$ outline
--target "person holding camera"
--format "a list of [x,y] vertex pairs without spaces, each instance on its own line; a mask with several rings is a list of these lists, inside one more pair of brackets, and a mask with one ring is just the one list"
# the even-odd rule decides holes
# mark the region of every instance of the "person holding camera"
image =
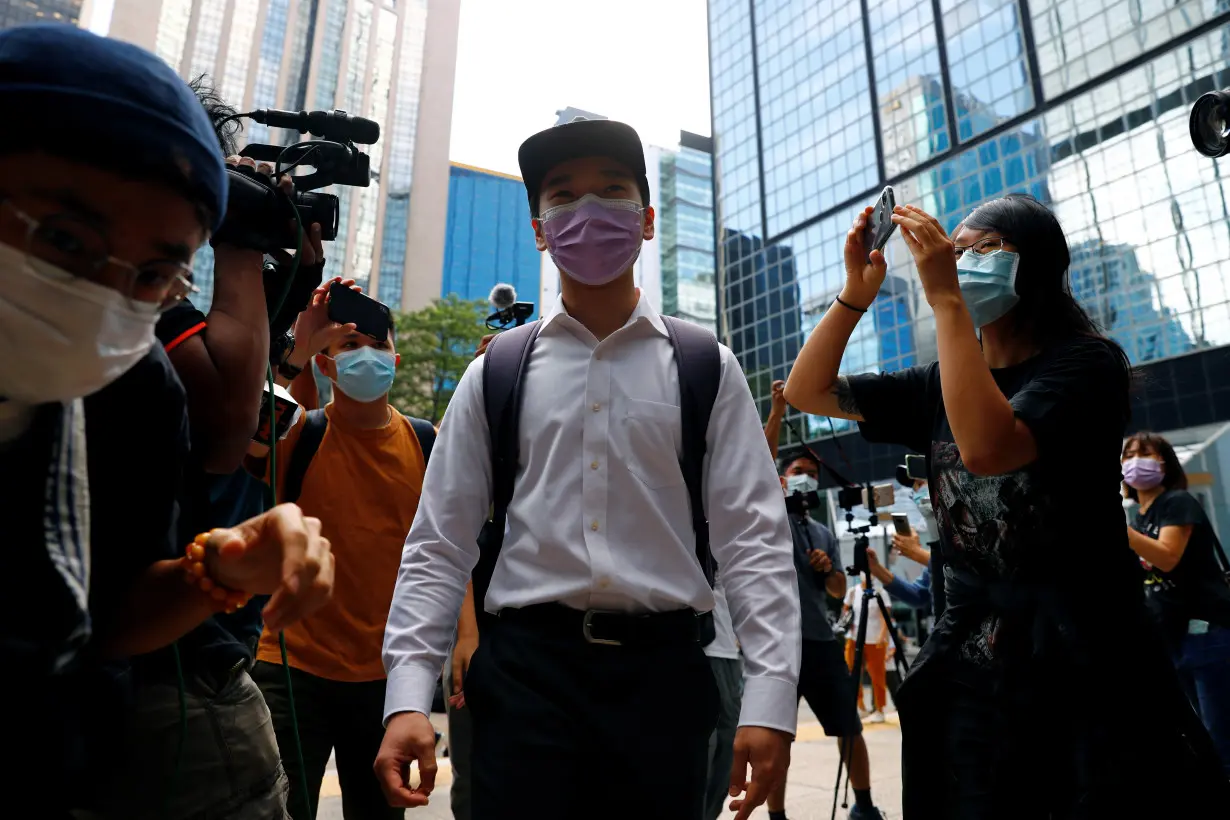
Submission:
[[[923,291],[935,317],[939,362],[887,374],[841,375],[838,368],[849,337],[880,291],[886,271],[884,256],[864,241],[871,208],[858,215],[845,239],[846,284],[805,344],[786,383],[786,398],[800,410],[858,421],[863,437],[927,454],[929,482],[945,563],[946,609],[900,689],[905,815],[956,818],[1013,818],[1177,815],[1226,803],[1226,783],[1207,733],[1186,704],[1163,645],[1152,640],[1135,562],[1123,547],[1126,526],[1119,498],[1119,453],[1127,421],[1130,366],[1121,348],[1101,334],[1068,287],[1069,248],[1057,218],[1030,196],[1013,194],[978,206],[949,236],[937,219],[915,206],[896,206],[890,214],[914,260]],[[1070,697],[1072,677],[1104,680],[1098,709],[1090,710]],[[1167,783],[1165,791],[1146,787],[1136,773],[1142,757],[1153,762],[1148,783]],[[1145,724],[1127,719],[1144,701],[1155,705],[1155,719]],[[1128,628],[1105,629],[1107,612]],[[1102,671],[1108,664],[1119,672],[1108,681]]]
[[[290,783],[287,811],[292,818],[311,820],[329,757],[335,752],[346,816],[365,820],[402,817],[402,810],[389,807],[371,770],[381,743],[386,685],[381,648],[405,536],[416,516],[435,432],[430,422],[401,415],[387,400],[399,362],[392,322],[381,339],[358,331],[356,323],[336,324],[329,317],[333,280],[318,287],[297,323],[298,335],[317,352],[315,362],[335,385],[332,403],[303,415],[275,447],[278,497],[294,497],[308,514],[317,515],[341,562],[332,605],[284,631],[285,657],[278,630],[268,626],[261,634],[253,675],[267,701]],[[251,444],[249,468],[269,481],[271,460],[266,446]],[[302,765],[293,753],[297,743],[303,754]]]
[[1187,491],[1187,476],[1171,444],[1159,434],[1140,432],[1129,437],[1122,450],[1125,495],[1138,503],[1134,523],[1128,531],[1128,544],[1138,556],[1145,573],[1144,586],[1148,605],[1169,644],[1174,661],[1189,698],[1218,747],[1224,769],[1230,775],[1230,563],[1200,502]]
[[[810,516],[802,501],[808,494],[815,498],[819,487],[819,464],[807,453],[785,463],[780,478],[787,502],[799,593],[803,640],[798,699],[805,699],[828,736],[838,738],[841,754],[848,754],[849,779],[856,801],[849,814],[853,820],[874,819],[882,816],[872,800],[870,762],[857,705],[862,700],[861,691],[829,621],[829,600],[842,601],[846,594],[847,578],[842,570],[839,545],[831,530]],[[784,393],[785,382],[779,380],[772,385],[772,402],[764,430],[772,457],[777,460],[781,426],[787,405]],[[785,782],[766,801],[771,820],[785,820]]]
[[[40,129],[7,129],[0,137],[0,325],[7,353],[0,365],[0,474],[17,478],[4,486],[8,552],[23,589],[0,602],[0,650],[20,675],[5,675],[0,691],[11,708],[5,728],[23,747],[4,768],[4,785],[38,797],[42,818],[98,807],[100,786],[109,775],[115,736],[131,703],[129,658],[165,647],[217,612],[236,608],[251,595],[273,595],[264,613],[273,623],[288,624],[329,600],[333,560],[318,523],[290,504],[185,544],[174,536],[179,476],[188,446],[185,393],[154,337],[159,315],[191,291],[189,260],[226,210],[225,176],[210,122],[194,95],[164,62],[148,52],[65,25],[31,25],[0,31],[0,103],[15,121],[39,120]],[[147,391],[144,404],[126,401],[133,391]],[[146,785],[166,791],[166,781]]]

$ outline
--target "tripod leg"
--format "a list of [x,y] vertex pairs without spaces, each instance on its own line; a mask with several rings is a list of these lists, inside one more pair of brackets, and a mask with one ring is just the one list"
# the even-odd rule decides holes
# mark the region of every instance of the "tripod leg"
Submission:
[[[853,678],[856,699],[855,704],[856,709],[860,705],[861,677],[863,673],[868,610],[870,601],[867,595],[862,594],[860,601],[859,619],[851,674]],[[846,796],[842,802],[843,809],[848,807],[848,771],[853,754],[854,738],[848,737],[841,739],[839,746],[840,756],[834,790],[833,806],[831,816],[835,820],[837,804],[837,796],[842,784],[843,767],[846,769]],[[868,585],[870,589],[870,581],[868,576]]]
[[876,600],[885,622],[888,626],[888,631],[895,648],[894,662],[903,676],[909,669],[908,662],[905,657],[904,647],[886,603],[881,596],[876,595]]

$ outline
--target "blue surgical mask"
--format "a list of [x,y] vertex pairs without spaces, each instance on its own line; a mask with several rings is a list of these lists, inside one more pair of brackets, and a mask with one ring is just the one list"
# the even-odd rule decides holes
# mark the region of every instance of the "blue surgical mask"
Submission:
[[928,511],[930,510],[930,497],[928,489],[924,487],[924,488],[914,491],[912,498],[915,504],[921,508],[925,506]]
[[818,479],[805,474],[787,476],[787,493],[801,492],[805,493],[817,491],[819,487]]
[[1020,301],[1015,286],[1020,257],[1018,253],[1002,251],[981,255],[971,251],[964,252],[956,263],[959,287],[976,329],[981,329],[1006,315]]
[[335,380],[338,388],[350,398],[363,403],[375,401],[387,394],[394,380],[396,359],[394,353],[370,347],[363,347],[356,350],[347,351],[334,357],[337,375]]

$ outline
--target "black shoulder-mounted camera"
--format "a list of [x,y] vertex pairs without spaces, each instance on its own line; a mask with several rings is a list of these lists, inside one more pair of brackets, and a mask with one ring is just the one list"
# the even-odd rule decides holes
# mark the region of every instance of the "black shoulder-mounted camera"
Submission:
[[268,252],[281,248],[294,248],[300,242],[299,227],[306,231],[312,223],[320,223],[323,241],[336,239],[340,217],[339,198],[333,195],[312,192],[332,184],[365,187],[371,185],[370,158],[355,147],[355,143],[371,144],[379,140],[380,128],[378,123],[337,111],[289,112],[263,109],[239,115],[270,126],[310,133],[319,138],[285,146],[250,144],[240,152],[241,156],[275,165],[275,177],[299,166],[312,166],[314,173],[292,177],[295,189],[294,194],[286,195],[267,177],[246,166],[229,168],[229,203],[225,221],[212,239],[212,244],[226,244]]

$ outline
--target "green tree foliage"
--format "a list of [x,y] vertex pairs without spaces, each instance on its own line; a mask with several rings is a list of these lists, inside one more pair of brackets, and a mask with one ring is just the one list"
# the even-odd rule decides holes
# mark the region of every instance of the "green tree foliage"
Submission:
[[437,423],[441,419],[459,381],[487,330],[484,323],[488,308],[485,302],[462,300],[453,293],[422,310],[396,314],[396,348],[402,359],[388,400],[401,412]]

